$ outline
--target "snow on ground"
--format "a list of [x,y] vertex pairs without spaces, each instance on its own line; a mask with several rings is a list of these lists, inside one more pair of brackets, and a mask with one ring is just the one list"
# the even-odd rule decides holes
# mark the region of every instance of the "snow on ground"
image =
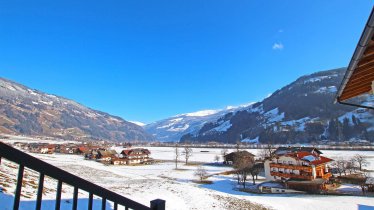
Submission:
[[360,186],[351,184],[342,184],[337,190],[337,191],[344,192],[354,192],[358,193],[362,192],[362,190]]
[[[174,170],[175,166],[173,161],[175,148],[169,147],[148,147],[155,159],[166,160],[153,165],[135,166],[107,166],[94,161],[84,160],[81,156],[73,155],[54,154],[50,155],[32,154],[45,161],[79,176],[116,192],[136,201],[148,206],[150,201],[158,198],[166,200],[166,209],[248,209],[250,203],[258,203],[273,209],[297,209],[310,210],[337,209],[341,210],[374,208],[374,201],[373,197],[349,196],[338,196],[287,194],[276,195],[247,193],[234,190],[236,182],[232,175],[216,175],[209,178],[214,184],[199,185],[193,182],[196,178],[193,174],[198,165],[184,165],[182,156],[178,165],[179,170]],[[189,162],[213,163],[215,155],[221,155],[221,149],[205,148],[193,148],[193,155]],[[333,158],[340,157],[348,158],[358,153],[367,156],[371,164],[367,169],[374,169],[374,151],[322,151],[325,156]],[[64,185],[62,209],[71,209],[72,189]],[[46,180],[51,183],[45,186],[52,191],[44,196],[47,209],[54,204],[53,200],[55,196],[53,189],[55,189],[56,183]],[[22,198],[22,209],[30,209],[35,198],[35,189],[26,189],[31,198]],[[217,174],[221,172],[231,170],[231,167],[217,166],[211,164],[204,166],[209,174]],[[11,209],[12,202],[8,200],[12,198],[9,191],[5,193],[0,193],[0,202],[4,209]],[[87,193],[80,192],[79,209],[86,209]],[[3,161],[0,168],[4,175],[8,173]],[[354,186],[342,185],[341,188],[348,188],[354,190]],[[250,153],[257,154],[258,150],[250,149]],[[101,201],[97,200],[95,205],[99,208]],[[29,176],[37,182],[37,176]],[[14,178],[17,172],[16,167],[13,172]],[[107,209],[111,209],[109,202]]]
[[259,142],[259,136],[257,136],[257,137],[253,139],[247,138],[246,138],[242,140],[241,141],[241,142],[246,143],[253,143],[258,144]]

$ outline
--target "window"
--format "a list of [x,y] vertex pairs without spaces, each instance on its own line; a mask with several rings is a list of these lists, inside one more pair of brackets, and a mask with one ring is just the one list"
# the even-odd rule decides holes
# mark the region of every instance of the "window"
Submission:
[[290,165],[293,165],[293,162],[292,161],[288,161],[289,166]]

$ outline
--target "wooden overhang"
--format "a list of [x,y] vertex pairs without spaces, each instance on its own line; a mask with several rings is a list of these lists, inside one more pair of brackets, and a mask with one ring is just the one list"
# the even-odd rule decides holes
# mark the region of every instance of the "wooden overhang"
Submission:
[[[374,80],[374,6],[372,11],[353,55],[348,67],[337,95],[337,102],[344,104],[344,101],[362,95],[362,94],[373,93],[372,87]],[[374,107],[369,107],[363,106],[369,108],[374,108]]]

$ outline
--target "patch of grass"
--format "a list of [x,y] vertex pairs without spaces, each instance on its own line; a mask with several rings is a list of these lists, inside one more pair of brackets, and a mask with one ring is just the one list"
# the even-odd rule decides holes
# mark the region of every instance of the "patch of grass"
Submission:
[[187,171],[191,169],[176,168],[178,169],[174,169],[174,170],[179,171]]
[[203,165],[203,163],[197,162],[187,162],[189,163],[185,164],[185,166],[196,166]]
[[214,181],[206,180],[201,180],[203,181],[199,180],[194,180],[191,182],[199,184],[212,184],[213,182]]
[[229,171],[225,171],[218,174],[222,175],[230,175],[235,173],[235,171],[233,170]]

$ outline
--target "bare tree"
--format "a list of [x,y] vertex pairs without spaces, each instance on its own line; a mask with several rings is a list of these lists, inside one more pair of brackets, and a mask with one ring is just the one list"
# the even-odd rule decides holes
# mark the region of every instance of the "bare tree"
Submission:
[[333,162],[332,167],[339,175],[339,176],[343,176],[342,175],[343,172],[345,176],[347,171],[347,170],[346,166],[347,168],[347,162],[349,162],[341,158],[340,158],[338,159],[337,159]]
[[240,142],[238,141],[235,146],[236,150],[236,152],[239,152],[240,148]]
[[259,172],[260,174],[261,168],[260,164],[252,164],[252,167],[249,168],[249,173],[251,174],[253,182],[253,185],[257,184],[256,183],[255,181],[258,177]]
[[258,155],[262,161],[263,160],[264,160],[268,158],[272,158],[274,155],[275,148],[273,144],[269,143],[263,148],[261,149],[260,150],[258,154]]
[[179,145],[177,144],[175,144],[175,169],[177,169],[178,165],[178,160],[180,155],[179,150]]
[[233,167],[235,168],[235,172],[238,184],[242,183],[244,188],[245,188],[246,184],[247,176],[250,172],[250,170],[253,166],[254,163],[252,159],[245,158],[245,157],[242,152],[241,154],[239,152],[235,154],[233,163],[234,161]]
[[199,166],[194,173],[195,176],[199,177],[200,181],[202,181],[207,178],[207,171],[201,166]]
[[221,150],[221,155],[224,156],[228,153],[228,149],[226,148],[225,148]]
[[193,152],[192,148],[188,145],[185,145],[183,150],[182,153],[183,157],[184,155],[185,161],[186,166],[188,163],[189,158],[192,156]]
[[354,157],[355,162],[357,163],[360,171],[362,171],[362,168],[366,166],[368,166],[369,162],[366,160],[365,156],[358,154],[357,153]]
[[219,162],[220,158],[220,156],[219,155],[215,155],[215,156],[214,158],[215,162]]
[[357,167],[356,160],[353,156],[352,158],[351,158],[347,161],[346,168],[349,172],[351,174],[355,172]]

